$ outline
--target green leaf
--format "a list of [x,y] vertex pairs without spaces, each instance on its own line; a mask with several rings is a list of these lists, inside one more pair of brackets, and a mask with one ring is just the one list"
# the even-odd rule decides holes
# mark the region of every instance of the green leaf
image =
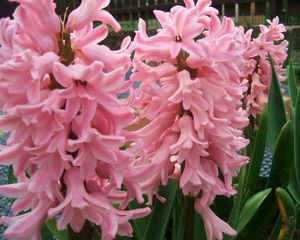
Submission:
[[296,217],[295,205],[291,197],[287,191],[282,188],[277,188],[276,191],[277,200],[279,208],[282,218],[283,222],[284,222],[288,221],[291,216]]
[[262,163],[263,162],[266,143],[267,135],[267,111],[266,107],[264,107],[257,132],[255,140],[252,154],[249,165],[247,167],[247,174],[245,183],[244,188],[245,186],[247,196],[252,196],[255,191],[258,183],[259,175]]
[[241,231],[239,234],[237,239],[246,240],[252,240],[261,239],[262,232],[266,232],[264,231],[272,224],[275,217],[277,217],[278,213],[278,207],[277,205],[275,193],[272,191],[266,198],[262,203],[252,218],[248,223]]
[[297,184],[298,178],[297,180],[296,175],[295,170],[294,170],[291,175],[290,180],[290,182],[288,186],[288,189],[291,194],[293,198],[297,203],[300,207],[300,192],[298,182]]
[[42,225],[41,230],[41,236],[42,240],[54,240],[54,239],[52,234],[49,230],[45,225]]
[[187,196],[186,196],[181,193],[180,194],[180,209],[179,222],[176,235],[176,240],[189,240],[193,239],[194,229],[194,216],[195,212],[194,207],[194,198]]
[[300,146],[299,148],[300,144],[300,93],[298,93],[297,100],[296,99],[295,116],[295,138],[294,146],[295,150],[295,174],[297,181],[298,191],[300,191]]
[[58,240],[68,240],[68,233],[67,229],[60,231],[57,229],[56,225],[56,221],[55,221],[51,219],[46,222],[46,225],[51,232],[56,238]]
[[219,218],[227,220],[229,218],[233,205],[233,197],[223,196],[218,196],[215,200],[213,206],[213,210],[215,213]]
[[271,86],[270,87],[268,103],[268,120],[269,118],[268,127],[268,140],[270,147],[272,153],[274,153],[276,142],[281,129],[286,122],[287,121],[285,109],[280,87],[277,75],[275,71],[271,56],[269,55],[270,62],[272,74]]
[[294,117],[292,118],[294,121],[294,151],[295,156],[294,163],[294,167],[293,171],[291,175],[290,183],[289,184],[288,189],[299,206],[300,204],[300,168],[300,150],[299,146],[300,142],[300,93],[298,93],[296,101],[295,111]]
[[178,183],[177,181],[170,179],[167,186],[161,186],[159,190],[159,195],[165,198],[167,200],[163,203],[158,200],[156,200],[152,215],[146,232],[144,240],[163,240],[164,238],[165,233],[167,229],[167,224],[169,220],[172,210],[173,205],[178,187]]
[[247,200],[240,214],[239,220],[237,228],[237,232],[239,233],[246,225],[251,219],[254,215],[257,210],[262,203],[270,193],[273,190],[270,188],[257,193],[253,196]]
[[279,235],[282,224],[282,221],[280,216],[278,216],[277,220],[268,239],[269,240],[276,240],[278,239],[278,235]]
[[[287,39],[289,43],[288,46],[287,58],[283,65],[284,68],[286,68],[289,63],[290,63],[293,56],[291,55],[293,55],[294,43],[294,36],[293,31],[288,31],[288,34]],[[284,0],[286,1],[288,0]]]
[[300,74],[300,66],[298,65],[294,65],[294,70],[296,75],[299,74]]
[[272,165],[270,173],[267,184],[267,188],[271,187],[275,188],[279,187],[286,188],[289,182],[293,167],[294,167],[294,137],[293,126],[290,120],[284,126],[281,131],[277,141],[273,159],[272,161]]
[[283,222],[278,239],[281,240],[285,240],[289,239],[292,240],[296,229],[297,215],[297,208],[290,195],[287,191],[282,188],[277,188],[276,191],[277,200],[279,208],[282,221]]
[[194,214],[194,229],[193,240],[205,240],[206,238],[206,234],[204,225],[202,217],[196,212]]
[[[284,126],[281,131],[279,135],[275,150],[270,174],[267,185],[267,188],[273,188],[274,190],[278,187],[285,188],[288,184],[291,172],[293,165],[293,151],[293,128],[292,124],[289,120]],[[253,217],[248,223],[241,231],[239,235],[239,239],[248,240],[259,239],[262,232],[272,223],[273,219],[277,216],[278,210],[278,206],[276,200],[276,196],[274,192],[271,192],[263,202]]]
[[288,69],[288,82],[289,94],[291,101],[291,106],[294,107],[296,106],[296,102],[298,91],[296,81],[296,77],[295,75],[293,63],[291,62]]
[[[141,240],[144,238],[145,234],[145,232],[149,223],[151,216],[151,214],[149,214],[149,215],[145,217],[140,219],[136,219],[131,221],[132,223],[134,234],[134,238],[137,240]],[[138,204],[136,201],[131,201],[128,206],[129,209],[136,209],[141,207],[145,207],[145,205]]]
[[[135,240],[135,235],[132,237],[121,236],[117,235],[115,239],[116,240]],[[97,240],[102,238],[100,237],[96,238],[91,239],[93,240]]]
[[294,121],[295,120],[296,112],[294,107],[291,107],[290,109],[291,119]]
[[300,229],[300,205],[297,205],[296,210],[297,218],[296,229]]
[[[233,199],[233,206],[228,220],[228,224],[233,228],[236,229],[238,225],[242,206],[243,202],[244,194],[244,189],[245,191],[244,185],[246,178],[246,166],[243,166],[239,175],[238,192],[238,193]],[[234,237],[228,235],[224,235],[224,240],[227,240],[234,239]]]
[[178,235],[177,235],[180,222],[180,194],[182,194],[178,191],[177,191],[173,205],[172,229],[172,240],[176,240],[178,239]]

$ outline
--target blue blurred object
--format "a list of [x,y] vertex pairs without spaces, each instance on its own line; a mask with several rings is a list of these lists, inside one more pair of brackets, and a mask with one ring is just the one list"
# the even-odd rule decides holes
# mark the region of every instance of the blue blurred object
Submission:
[[260,171],[260,175],[259,173],[260,177],[268,178],[267,177],[269,176],[271,168],[272,162],[272,156],[271,151],[268,145],[267,144],[264,154],[264,159],[262,163],[262,164]]

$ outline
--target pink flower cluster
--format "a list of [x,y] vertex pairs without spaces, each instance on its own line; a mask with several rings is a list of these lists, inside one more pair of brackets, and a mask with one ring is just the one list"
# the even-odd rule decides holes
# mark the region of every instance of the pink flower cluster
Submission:
[[243,28],[241,28],[241,34],[240,41],[242,46],[245,50],[243,56],[247,62],[247,66],[245,69],[245,75],[249,83],[249,88],[246,97],[246,102],[248,114],[254,117],[262,112],[263,105],[267,103],[271,77],[271,70],[269,62],[268,53],[272,56],[274,67],[280,81],[284,81],[286,79],[282,76],[285,72],[283,65],[287,57],[287,49],[288,41],[284,40],[284,36],[283,34],[286,30],[284,25],[279,23],[279,18],[277,17],[272,20],[267,20],[268,26],[260,25],[260,33],[258,37],[253,39],[252,34],[253,30],[248,30],[245,34]]
[[133,70],[132,81],[141,81],[141,86],[136,91],[132,101],[139,114],[136,121],[143,119],[149,119],[150,123],[133,134],[138,137],[143,138],[145,158],[154,165],[159,166],[155,174],[143,184],[144,189],[151,196],[160,182],[166,184],[170,177],[178,178],[183,194],[195,197],[195,209],[203,218],[208,240],[215,238],[222,239],[223,233],[234,235],[235,231],[226,223],[217,217],[210,208],[216,196],[221,195],[229,196],[237,193],[232,186],[232,178],[236,175],[239,168],[247,163],[248,158],[237,153],[248,144],[248,140],[243,138],[243,129],[248,123],[247,113],[242,107],[243,94],[247,91],[247,81],[243,81],[243,71],[246,63],[243,58],[243,49],[238,41],[240,30],[235,27],[232,19],[224,17],[221,22],[216,10],[210,6],[211,0],[199,0],[196,4],[191,0],[185,0],[186,7],[178,6],[173,7],[169,12],[153,11],[161,26],[154,36],[149,37],[146,32],[146,26],[144,21],[140,20],[134,43],[136,48],[133,63]]
[[[0,158],[0,165],[13,165],[13,172],[19,182],[13,184],[0,186],[0,194],[17,199],[12,206],[13,217],[0,217],[0,223],[8,226],[4,236],[8,239],[39,239],[40,228],[47,218],[58,217],[57,228],[64,229],[69,223],[74,232],[79,232],[86,221],[101,226],[102,239],[107,240],[114,239],[116,234],[132,236],[132,227],[128,221],[149,214],[150,208],[124,210],[131,198],[136,197],[140,203],[144,200],[138,182],[147,176],[145,167],[137,166],[135,158],[135,147],[127,143],[123,128],[128,125],[132,118],[132,110],[116,98],[116,94],[128,88],[129,84],[124,82],[124,76],[131,64],[129,44],[131,39],[125,39],[120,50],[114,51],[103,45],[96,45],[108,35],[107,23],[116,31],[120,30],[120,26],[108,12],[102,9],[108,5],[110,1],[96,0],[83,0],[80,6],[69,15],[67,21],[58,17],[55,12],[56,7],[52,0],[11,0],[20,3],[15,12],[13,20],[7,19],[0,19],[0,105],[3,115],[0,120],[0,129],[10,133],[7,145],[1,147]],[[99,21],[103,24],[93,28],[93,21]],[[121,148],[126,143],[127,149]]]
[[[278,18],[268,22],[270,27],[260,26],[261,32],[257,39],[252,39],[252,31],[244,32],[244,28],[237,28],[230,18],[219,19],[217,10],[211,7],[211,0],[184,0],[185,6],[175,6],[169,12],[153,11],[161,26],[155,35],[149,37],[146,31],[146,23],[141,19],[133,45],[128,37],[124,39],[120,50],[113,51],[99,43],[107,37],[109,24],[116,32],[121,29],[118,23],[104,8],[109,4],[110,0],[83,0],[80,6],[63,19],[56,15],[53,0],[9,0],[20,3],[15,12],[13,20],[0,19],[0,108],[4,115],[0,119],[0,130],[10,133],[7,145],[1,146],[0,165],[13,165],[13,172],[18,181],[14,184],[0,186],[0,194],[17,199],[12,206],[13,217],[0,217],[0,223],[9,226],[4,234],[7,239],[39,239],[40,226],[48,219],[56,217],[59,231],[70,225],[74,232],[80,232],[86,222],[92,226],[100,226],[102,240],[113,240],[117,234],[131,236],[132,230],[129,220],[143,217],[150,213],[150,208],[126,210],[128,203],[134,198],[139,204],[144,202],[143,194],[148,194],[148,203],[151,204],[160,184],[166,184],[170,178],[178,179],[182,194],[195,198],[195,209],[203,218],[208,240],[223,238],[223,234],[236,235],[235,231],[212,211],[210,207],[218,195],[230,196],[236,193],[231,181],[241,166],[247,164],[248,158],[238,153],[249,143],[243,136],[243,130],[248,124],[248,115],[257,115],[266,101],[270,80],[268,53],[272,55],[276,70],[279,75],[283,74],[282,65],[286,57],[287,42],[283,41],[284,26],[278,23]],[[135,90],[126,102],[117,99],[115,95],[129,89],[133,81],[141,82],[140,88]],[[125,74],[132,65],[131,81],[124,82]],[[245,95],[248,109],[242,109]],[[130,58],[133,48],[135,53],[132,63]],[[102,22],[94,28],[93,21]],[[141,129],[131,129],[142,124]]]

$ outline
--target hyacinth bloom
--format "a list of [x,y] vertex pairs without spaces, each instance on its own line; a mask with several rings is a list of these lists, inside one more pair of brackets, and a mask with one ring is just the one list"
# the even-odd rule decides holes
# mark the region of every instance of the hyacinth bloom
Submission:
[[269,63],[268,54],[272,56],[274,67],[280,81],[284,81],[286,79],[282,75],[286,72],[283,68],[283,64],[287,58],[287,48],[288,42],[284,38],[283,34],[286,30],[284,25],[279,23],[279,18],[276,17],[272,21],[267,19],[268,26],[260,25],[260,30],[261,32],[257,38],[252,39],[252,31],[244,32],[243,28],[241,28],[241,34],[240,41],[245,51],[243,56],[247,62],[247,66],[245,75],[249,82],[249,89],[246,96],[246,100],[248,115],[252,115],[254,117],[262,112],[263,105],[267,103],[268,95],[270,86],[271,72],[271,68]]
[[216,216],[210,207],[216,196],[221,195],[229,196],[237,193],[232,186],[232,178],[236,175],[239,168],[247,163],[248,158],[237,153],[249,143],[243,136],[243,128],[248,125],[247,113],[242,107],[243,94],[247,89],[247,83],[241,70],[247,65],[243,58],[243,49],[237,39],[241,33],[231,19],[224,17],[222,22],[217,15],[217,11],[210,6],[211,1],[199,1],[195,4],[191,1],[185,1],[186,7],[176,6],[166,13],[157,11],[155,14],[161,26],[156,35],[148,37],[144,20],[140,20],[135,39],[135,51],[132,80],[141,82],[141,87],[134,92],[136,97],[132,100],[132,104],[139,112],[136,121],[146,119],[151,120],[149,124],[133,133],[144,140],[145,157],[151,163],[159,167],[155,174],[143,184],[143,190],[148,191],[149,199],[156,190],[156,186],[160,183],[166,184],[169,178],[178,178],[183,194],[195,197],[195,209],[203,218],[208,239],[222,239],[223,233],[234,235],[235,231],[231,227]]
[[[149,168],[136,163],[135,156],[139,147],[127,144],[127,149],[120,148],[128,142],[123,129],[132,120],[132,110],[116,98],[116,94],[128,88],[129,84],[123,81],[130,64],[130,39],[126,38],[123,42],[120,50],[112,51],[106,46],[98,45],[108,34],[107,23],[117,31],[121,28],[110,14],[103,9],[108,5],[110,1],[94,0],[84,0],[79,7],[69,14],[68,22],[61,22],[55,11],[56,7],[52,0],[15,0],[19,5],[14,14],[14,19],[0,19],[0,105],[3,115],[0,120],[0,130],[11,133],[6,146],[1,146],[0,165],[11,165],[19,183],[0,186],[0,193],[8,197],[17,198],[12,207],[12,213],[17,216],[0,218],[0,223],[9,226],[3,236],[8,239],[39,239],[40,226],[48,219],[54,217],[58,218],[57,228],[62,229],[68,225],[76,232],[80,232],[86,221],[101,227],[102,239],[107,240],[115,239],[116,234],[132,236],[132,228],[128,221],[149,214],[150,208],[145,208],[128,211],[124,210],[131,199],[135,197],[139,203],[143,202],[142,191],[139,183],[149,177]],[[100,26],[93,28],[93,21],[103,22]]]

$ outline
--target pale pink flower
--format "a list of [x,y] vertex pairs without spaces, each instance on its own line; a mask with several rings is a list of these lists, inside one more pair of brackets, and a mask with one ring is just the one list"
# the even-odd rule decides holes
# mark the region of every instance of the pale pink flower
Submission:
[[284,25],[279,23],[279,18],[277,15],[272,21],[269,19],[266,20],[269,25],[268,27],[264,25],[260,25],[260,30],[261,32],[266,34],[267,36],[268,41],[280,41],[284,39],[284,37],[283,33],[286,32],[286,29]]
[[[97,190],[88,193],[84,185],[84,179],[81,177],[80,168],[73,167],[66,171],[64,175],[64,179],[67,189],[66,197],[64,199],[59,205],[54,208],[49,209],[48,214],[50,216],[54,216],[61,212],[62,212],[57,225],[58,229],[61,230],[65,228],[69,223],[75,232],[80,232],[84,224],[86,219],[98,225],[100,225],[103,233],[102,239],[113,239],[118,231],[118,226],[126,223],[130,219],[135,219],[137,214],[140,217],[148,214],[151,209],[147,208],[141,210],[123,211],[115,209],[111,204],[103,186],[100,185]],[[126,224],[126,228],[129,228],[129,235],[133,234],[130,225]]]
[[248,78],[249,84],[249,89],[246,96],[246,101],[248,109],[248,115],[252,115],[254,117],[262,112],[262,108],[267,102],[271,79],[271,68],[269,63],[268,54],[272,56],[274,67],[280,81],[285,81],[284,75],[285,71],[283,68],[283,64],[287,57],[287,48],[288,42],[284,38],[283,34],[286,30],[283,24],[279,24],[279,18],[275,17],[272,21],[267,19],[268,26],[260,25],[260,30],[261,32],[257,38],[252,38],[252,32],[249,31],[245,33],[242,27],[240,31],[239,41],[244,49],[244,58],[247,62],[247,70],[244,77]]
[[[210,21],[210,16],[217,15],[218,15],[218,10],[214,8],[211,6],[212,2],[211,0],[206,0],[196,1],[196,4],[194,0],[184,0],[185,6],[188,9],[195,9],[197,12],[198,18],[198,22],[202,24],[206,27],[209,25]],[[179,9],[185,8],[179,5],[175,6],[169,11],[172,13],[176,12]]]
[[236,235],[236,231],[235,231],[226,223],[217,216],[215,214],[210,208],[207,208],[207,204],[203,203],[201,200],[197,200],[195,204],[195,208],[202,216],[206,216],[203,219],[205,228],[207,236],[207,239],[212,239],[214,238],[218,240],[222,240],[223,238],[222,233],[225,233],[231,236],[232,236]]
[[153,36],[153,41],[158,41],[166,47],[170,49],[170,53],[172,58],[176,58],[179,53],[182,49],[189,53],[190,52],[195,52],[195,49],[199,51],[194,41],[193,40],[198,34],[204,30],[204,26],[198,22],[198,20],[195,9],[188,9],[182,8],[177,11],[173,14],[167,13],[157,10],[153,11],[155,15],[162,27],[158,33],[154,38]]
[[3,236],[7,239],[17,240],[26,239],[40,239],[40,227],[44,222],[47,216],[47,210],[55,203],[52,201],[43,194],[38,197],[37,202],[30,212],[16,216],[12,217],[6,217],[4,216],[0,218],[0,224],[4,225],[9,226],[5,232]]
[[14,21],[9,19],[10,18],[4,18],[0,20],[0,39],[1,43],[0,58],[0,62],[1,64],[7,60],[10,59],[13,53],[13,50],[14,40],[13,40],[16,29],[16,25]]
[[33,49],[32,50],[45,53],[45,52],[50,51],[58,50],[58,44],[57,46],[56,36],[60,30],[60,22],[59,18],[55,13],[55,5],[52,0],[44,0],[37,3],[36,0],[9,0],[16,2],[20,3],[20,4],[15,11],[14,18],[17,24],[16,35],[16,40],[22,49],[28,49]]
[[108,0],[83,0],[78,8],[76,9],[69,15],[68,20],[66,25],[66,29],[69,30],[69,29],[76,30],[81,29],[87,25],[94,21],[99,21],[103,23],[104,24],[110,24],[117,33],[120,29],[120,24],[115,20],[111,14],[104,10],[101,10],[106,7],[107,7],[110,1]]

